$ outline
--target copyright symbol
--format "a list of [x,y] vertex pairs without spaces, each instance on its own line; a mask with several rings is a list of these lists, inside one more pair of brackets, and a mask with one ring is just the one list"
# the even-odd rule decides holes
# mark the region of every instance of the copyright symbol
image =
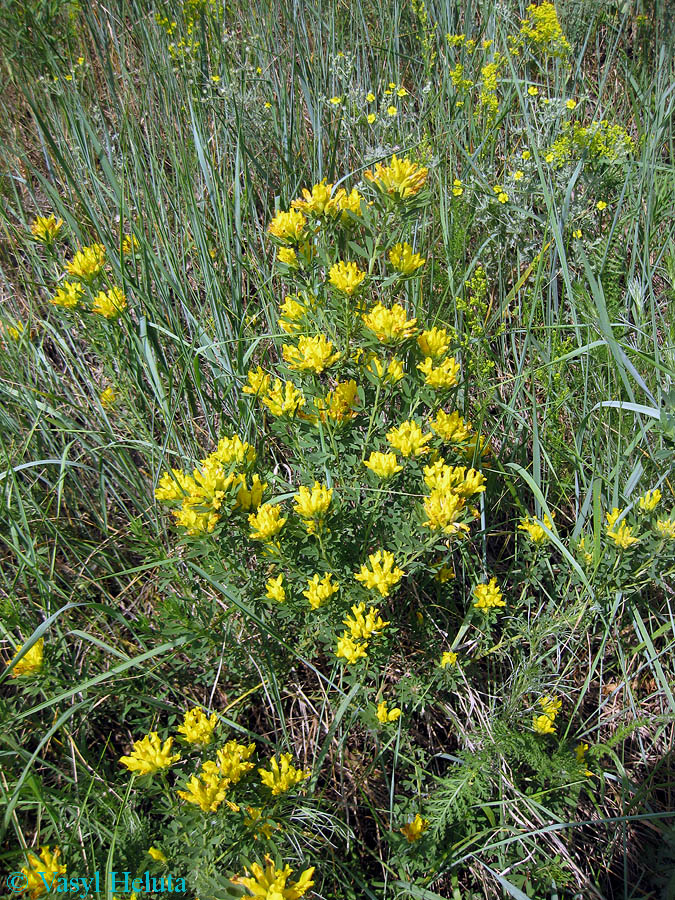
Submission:
[[14,872],[9,875],[7,879],[7,884],[9,888],[10,892],[18,893],[24,891],[27,887],[27,879],[23,872]]

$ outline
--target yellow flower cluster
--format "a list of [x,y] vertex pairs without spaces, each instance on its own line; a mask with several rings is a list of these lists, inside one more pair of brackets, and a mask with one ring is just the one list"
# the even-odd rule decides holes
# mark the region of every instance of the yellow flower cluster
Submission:
[[105,264],[106,256],[105,247],[99,243],[83,248],[76,253],[71,261],[65,265],[67,273],[88,282],[101,272]]
[[[536,545],[540,545],[548,542],[550,538],[548,534],[544,529],[541,522],[535,517],[526,517],[521,520],[518,529],[527,533],[531,541]],[[553,528],[553,522],[546,513],[543,518],[543,524],[550,530]]]
[[423,433],[421,427],[414,420],[405,421],[397,426],[390,429],[386,436],[387,441],[394,449],[399,451],[404,457],[419,456],[429,452],[428,445],[432,438],[431,432]]
[[424,501],[424,510],[428,519],[422,524],[432,530],[440,530],[447,534],[452,535],[468,530],[468,525],[457,522],[465,510],[467,498],[485,491],[485,477],[474,468],[448,466],[441,456],[434,463],[424,468],[424,481],[430,492]]
[[623,517],[616,528],[617,521],[622,515],[623,511],[615,506],[612,511],[606,513],[606,532],[608,537],[613,540],[617,547],[624,550],[639,542],[639,538],[633,535],[631,527],[627,525],[626,521]]
[[545,2],[538,5],[532,4],[527,7],[527,18],[521,21],[520,34],[529,44],[532,48],[540,51],[545,55],[564,58],[572,49],[562,30],[554,4],[549,2]]
[[290,877],[293,870],[287,865],[282,869],[277,869],[271,859],[266,858],[267,864],[265,870],[257,863],[251,863],[252,876],[237,876],[231,879],[232,883],[246,887],[252,896],[264,900],[300,900],[314,884],[312,878],[315,868],[311,867],[303,871],[297,881],[292,881]]
[[15,661],[22,651],[23,645],[18,645],[15,653],[8,665],[12,665],[11,678],[34,675],[41,670],[43,662],[44,644],[44,638],[39,638],[22,657],[17,663]]
[[542,713],[533,715],[532,727],[535,733],[544,735],[555,733],[555,728],[554,721],[561,707],[562,703],[560,699],[554,698],[547,695],[538,699],[543,712]]
[[180,753],[174,754],[170,753],[174,738],[169,737],[162,743],[157,732],[151,732],[143,738],[134,742],[132,751],[130,755],[121,757],[119,761],[130,771],[142,775],[152,775],[161,770],[167,768],[180,759]]
[[485,615],[490,609],[506,606],[502,593],[497,584],[496,578],[492,577],[488,584],[480,584],[475,587],[473,591],[473,595],[476,601],[474,607],[481,609]]
[[333,574],[327,573],[321,578],[316,572],[307,583],[307,590],[303,591],[303,596],[305,596],[313,610],[319,609],[331,596],[339,591],[339,584],[332,582]]
[[377,590],[382,597],[386,597],[390,594],[391,588],[395,587],[406,573],[396,565],[393,554],[385,550],[378,550],[373,554],[369,554],[368,565],[362,564],[360,572],[355,574],[354,578],[370,590]]
[[290,369],[297,371],[319,374],[334,364],[340,357],[339,352],[333,352],[333,343],[321,334],[312,337],[304,336],[299,338],[298,345],[282,345],[283,356]]
[[114,287],[106,291],[100,291],[94,298],[92,309],[93,312],[101,315],[108,319],[117,318],[127,307],[127,300],[123,291],[120,288]]
[[406,838],[409,843],[413,843],[419,840],[428,829],[430,825],[430,822],[417,813],[414,819],[410,822],[401,827],[400,831]]
[[378,720],[381,724],[386,724],[394,722],[398,720],[402,713],[401,709],[397,707],[388,710],[388,702],[384,700],[378,704],[376,716]]
[[372,452],[368,460],[364,461],[364,465],[370,469],[379,478],[386,479],[390,478],[397,473],[403,470],[402,466],[398,464],[396,453],[390,453]]
[[389,253],[389,260],[393,268],[404,275],[411,275],[418,269],[423,266],[426,260],[422,258],[420,254],[414,252],[412,247],[406,242],[395,244]]
[[178,790],[176,794],[187,802],[198,806],[205,812],[215,812],[224,801],[236,812],[239,808],[235,803],[226,800],[226,794],[229,787],[236,784],[254,768],[254,763],[248,761],[256,749],[254,744],[244,745],[232,740],[217,751],[217,761],[208,760],[203,763],[200,773],[189,778],[185,790]]
[[[366,658],[369,641],[375,635],[379,635],[389,623],[379,616],[379,609],[371,608],[366,612],[365,603],[362,602],[351,606],[352,616],[348,616],[343,620],[346,627],[342,635],[338,638],[336,656],[344,659],[351,665],[355,664],[359,659]],[[396,571],[388,575],[389,581],[393,575],[396,579],[393,583],[397,583],[404,573],[397,569],[400,575],[396,576]],[[376,560],[374,564],[372,555],[371,564],[374,570],[378,564]],[[366,567],[362,567],[362,573],[369,574]],[[364,580],[357,573],[356,580]],[[382,587],[387,587],[382,583]]]
[[27,865],[21,868],[21,872],[24,878],[23,887],[28,893],[31,900],[35,900],[47,892],[57,891],[53,881],[67,874],[67,866],[60,862],[61,851],[56,847],[52,853],[48,845],[41,847],[39,856],[32,852],[27,852]]
[[399,159],[394,154],[388,167],[377,162],[374,170],[365,170],[364,175],[382,194],[396,199],[405,200],[417,194],[424,187],[428,173],[428,168],[419,166],[410,160]]
[[64,222],[61,218],[57,220],[53,214],[47,217],[41,216],[37,216],[30,226],[31,233],[36,240],[47,245],[52,244],[56,239],[63,226]]
[[[301,198],[295,199],[291,204],[292,208],[300,211],[309,217],[325,217],[334,220],[338,215],[348,212],[356,216],[360,215],[362,197],[355,188],[348,194],[344,188],[333,191],[334,185],[326,183],[325,177],[320,183],[314,185],[311,190],[303,189]],[[343,221],[349,221],[349,216],[343,216]]]
[[416,331],[416,319],[407,319],[407,315],[403,307],[399,304],[394,304],[390,310],[379,301],[369,313],[362,315],[364,324],[368,330],[372,332],[379,341],[386,344],[395,344],[406,340],[414,336]]
[[179,733],[183,735],[186,741],[190,743],[200,744],[204,746],[210,744],[213,732],[218,722],[218,716],[214,712],[209,718],[200,707],[195,707],[185,713],[184,720],[182,724],[177,729]]
[[275,754],[269,762],[269,770],[258,768],[262,784],[270,790],[273,796],[278,796],[287,792],[311,776],[311,772],[295,768],[291,761],[292,757],[290,753],[279,754],[279,760]]
[[366,272],[362,270],[353,262],[338,261],[329,269],[329,283],[339,291],[349,296],[356,292],[366,277]]

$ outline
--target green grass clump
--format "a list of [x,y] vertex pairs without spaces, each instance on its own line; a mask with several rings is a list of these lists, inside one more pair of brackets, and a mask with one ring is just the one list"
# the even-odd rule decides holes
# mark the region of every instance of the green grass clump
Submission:
[[2,859],[32,900],[47,893],[43,879],[98,876],[101,896],[126,893],[112,872],[171,882],[189,897],[459,898],[669,897],[675,877],[672,807],[674,497],[672,483],[675,437],[672,25],[664,6],[581,2],[526,4],[286,4],[113,0],[105,4],[32,1],[2,4],[0,316],[0,608],[4,648],[1,749]]

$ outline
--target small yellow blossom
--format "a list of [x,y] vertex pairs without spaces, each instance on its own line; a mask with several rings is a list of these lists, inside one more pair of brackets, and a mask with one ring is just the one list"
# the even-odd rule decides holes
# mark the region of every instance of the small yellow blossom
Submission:
[[391,105],[387,107],[387,112],[388,116],[392,117],[396,116],[398,111],[396,106]]
[[427,519],[423,522],[423,526],[434,530],[442,530],[445,534],[454,535],[468,530],[468,526],[457,521],[464,512],[466,503],[464,498],[455,492],[441,489],[434,489],[424,500],[424,509]]
[[440,584],[444,584],[456,577],[455,569],[450,566],[442,565],[434,575],[434,579],[440,583]]
[[[578,764],[585,767],[586,763],[585,755],[589,747],[588,743],[580,742],[575,748],[575,757]],[[584,773],[588,777],[592,777],[593,773],[586,767]]]
[[472,427],[470,422],[465,422],[463,418],[456,411],[451,414],[448,414],[442,410],[439,410],[435,419],[430,422],[431,426],[434,432],[445,441],[449,441],[455,443],[461,443],[467,439],[472,433]]
[[364,177],[373,183],[376,188],[384,194],[404,200],[408,199],[418,193],[425,184],[429,169],[420,166],[408,159],[399,159],[394,155],[389,165],[384,167],[380,162],[376,164],[374,172],[370,170],[365,170]]
[[293,268],[297,268],[298,262],[296,251],[290,247],[279,247],[277,251],[277,258],[279,262]]
[[269,233],[286,243],[300,243],[305,237],[305,230],[307,221],[302,212],[292,210],[285,212],[281,211],[276,214],[268,226]]
[[441,668],[445,668],[449,666],[453,666],[456,664],[458,656],[454,651],[444,651],[439,664]]
[[344,382],[338,382],[333,390],[329,391],[325,399],[315,398],[315,407],[319,411],[321,422],[331,419],[338,423],[343,423],[355,415],[355,408],[358,403],[358,388],[355,381],[352,379]]
[[131,234],[125,234],[122,241],[122,247],[121,247],[123,255],[127,255],[139,249],[139,243],[135,235]]
[[369,113],[367,116],[367,120],[368,124],[373,124],[376,120],[376,115],[373,113]]
[[332,500],[333,490],[315,481],[311,490],[306,486],[301,486],[298,492],[295,496],[295,511],[302,518],[308,520],[320,520],[324,518],[328,511]]
[[555,733],[556,729],[553,719],[546,714],[537,715],[535,714],[532,720],[532,726],[535,733],[543,735]]
[[[255,744],[251,743],[247,745],[241,744],[234,740],[230,740],[221,748],[217,752],[217,768],[221,775],[231,784],[236,784],[254,768],[254,763],[248,761],[255,751]],[[213,767],[215,763],[206,763],[204,767]]]
[[167,768],[180,759],[180,753],[171,755],[170,751],[173,743],[173,738],[169,737],[162,744],[157,732],[151,732],[143,738],[134,742],[132,753],[128,756],[122,756],[119,761],[123,765],[131,772],[136,772],[140,775],[152,775],[162,769]]
[[446,329],[434,327],[424,331],[417,337],[417,343],[424,356],[436,359],[445,355],[450,345],[450,338]]
[[238,876],[231,879],[232,883],[246,887],[252,896],[261,900],[300,900],[314,884],[312,878],[315,868],[311,867],[303,871],[297,881],[289,880],[293,870],[287,865],[282,869],[277,869],[271,859],[266,857],[267,866],[264,870],[258,863],[251,863],[252,877],[246,876]]
[[29,891],[29,897],[34,900],[44,894],[53,890],[55,880],[66,874],[67,866],[59,861],[61,852],[58,847],[52,852],[48,846],[42,846],[39,856],[32,852],[27,853],[27,866],[22,867],[21,872],[24,877],[23,890]]
[[359,269],[356,263],[350,262],[338,261],[329,269],[329,281],[336,289],[350,296],[356,292],[366,277],[366,272]]
[[61,217],[57,220],[53,214],[48,217],[38,216],[32,223],[30,229],[33,236],[37,241],[49,245],[56,239],[64,223]]
[[210,744],[214,730],[218,722],[218,715],[214,712],[209,718],[200,707],[195,707],[185,713],[183,723],[177,728],[178,732],[183,735],[186,741],[190,743],[200,744],[204,746]]
[[341,104],[342,102],[342,98],[338,96],[333,96],[329,101],[331,104],[336,106]]
[[452,190],[453,196],[458,197],[462,196],[463,192],[463,184],[461,180],[456,177],[453,181],[453,186]]
[[360,659],[367,658],[367,644],[354,641],[347,633],[337,639],[337,646],[336,657],[345,659],[349,665],[354,665]]
[[379,478],[386,479],[393,477],[397,472],[402,471],[403,467],[399,464],[395,453],[391,453],[371,452],[369,459],[363,463]]
[[414,253],[412,247],[406,242],[395,244],[389,253],[389,260],[393,268],[405,275],[413,274],[417,269],[424,265],[426,260],[418,253]]
[[262,402],[270,411],[274,415],[279,417],[285,415],[293,415],[306,404],[305,398],[301,391],[297,389],[291,381],[283,382],[279,379],[275,379],[273,385],[261,398]]
[[365,327],[372,332],[378,340],[385,344],[396,343],[408,339],[415,335],[417,318],[408,319],[405,310],[400,304],[394,304],[390,310],[379,301],[369,313],[362,315]]
[[381,359],[374,355],[369,358],[367,370],[373,374],[385,384],[394,385],[404,377],[404,372],[402,360],[394,357],[385,364]]
[[504,204],[509,201],[509,196],[507,192],[503,191],[502,191],[498,194],[497,198],[500,203]]
[[324,334],[312,336],[300,336],[297,346],[286,344],[282,347],[283,356],[290,369],[297,371],[319,374],[334,364],[340,357],[340,352],[333,352],[333,344]]
[[252,530],[250,536],[251,540],[259,540],[264,542],[268,542],[279,533],[285,524],[287,519],[282,516],[282,511],[280,506],[276,506],[266,503],[259,507],[256,513],[251,513],[248,518],[249,524]]
[[506,602],[502,599],[503,595],[497,584],[496,578],[493,576],[488,584],[479,584],[473,589],[473,594],[476,599],[474,607],[482,609],[485,614],[491,608],[506,606]]
[[529,86],[528,89],[528,94],[531,96],[537,96],[539,92],[538,88],[535,86]]
[[573,232],[573,237],[576,239],[581,239],[582,237],[582,230],[580,229],[575,229]]
[[376,97],[374,93],[370,92],[369,92],[366,97],[367,102],[371,102],[375,101]]
[[242,388],[243,393],[253,395],[264,395],[269,391],[270,376],[264,372],[260,365],[255,370],[251,368],[248,372],[248,384]]
[[524,175],[524,174],[522,170],[517,170],[513,173],[513,177],[514,181],[519,181],[523,179]]
[[434,366],[434,362],[431,357],[427,357],[423,363],[418,364],[417,368],[425,377],[425,384],[436,390],[447,390],[457,385],[458,381],[459,366],[454,357],[448,357],[442,360],[438,365]]
[[521,154],[521,158],[526,161],[530,159],[532,155],[530,150],[523,150]]
[[291,763],[292,755],[289,753],[279,755],[278,762],[275,754],[269,762],[269,770],[261,768],[258,769],[262,784],[271,790],[272,796],[278,796],[285,793],[311,776],[311,772],[295,768]]
[[161,849],[151,846],[147,851],[153,860],[163,863],[167,863],[168,859]]
[[546,696],[540,697],[538,701],[544,713],[552,719],[556,719],[555,718],[562,706],[562,701],[558,698],[552,697],[549,695],[544,695]]
[[406,838],[409,843],[413,843],[420,839],[424,833],[428,829],[430,824],[428,820],[422,818],[419,812],[412,821],[401,827],[400,831]]
[[422,429],[414,420],[409,421],[405,421],[398,426],[393,428],[387,433],[386,438],[389,443],[394,449],[399,451],[404,457],[419,456],[429,452],[428,444],[432,437],[432,433],[423,434]]
[[64,281],[62,287],[58,289],[53,297],[48,301],[52,304],[66,308],[72,308],[77,306],[84,293],[83,287],[77,282]]
[[319,609],[331,596],[339,591],[339,584],[331,582],[333,577],[331,573],[327,573],[320,579],[319,575],[315,573],[311,579],[308,579],[307,585],[307,590],[303,591],[303,595],[308,601],[313,610]]
[[266,597],[271,600],[281,603],[285,602],[287,597],[286,592],[283,586],[283,573],[276,578],[271,578],[266,581]]
[[104,409],[110,409],[114,405],[118,398],[117,392],[110,386],[102,391],[99,396],[99,401]]
[[389,623],[381,618],[378,608],[371,608],[366,612],[365,602],[352,605],[351,610],[352,615],[347,617],[343,620],[347,628],[345,635],[349,631],[349,636],[355,641],[363,640],[368,641],[374,635],[379,635]]
[[545,162],[550,164],[554,161],[555,157],[554,153],[550,152],[545,155]]
[[378,705],[376,714],[378,721],[382,724],[386,724],[394,722],[399,719],[402,713],[401,709],[396,707],[390,710],[389,711],[387,701],[382,700]]
[[655,526],[656,531],[663,537],[671,540],[675,540],[675,520],[671,518],[667,519],[658,519]]
[[617,546],[622,549],[627,549],[634,544],[639,542],[639,538],[632,535],[632,529],[626,523],[625,519],[622,519],[617,529],[614,527],[622,512],[619,508],[614,507],[611,513],[606,513],[607,524],[606,529],[607,536],[612,539]]
[[662,497],[661,490],[657,488],[652,490],[648,490],[645,494],[638,499],[638,505],[640,510],[647,512],[653,511],[659,503]]
[[106,291],[100,291],[93,300],[92,312],[99,314],[108,319],[112,319],[118,317],[127,307],[127,301],[126,296],[120,288],[114,287]]
[[[33,675],[40,671],[43,663],[44,642],[44,638],[39,638],[18,662],[14,663],[11,673],[11,678]],[[24,645],[18,645],[16,651],[9,664],[16,660]]]
[[368,589],[378,591],[382,597],[387,597],[391,589],[399,583],[405,572],[396,565],[393,554],[388,551],[378,550],[375,554],[370,554],[368,560],[370,567],[363,563],[360,572],[355,574],[355,579],[361,583]]
[[99,243],[83,248],[75,254],[72,260],[66,264],[66,273],[85,280],[90,280],[102,270],[105,263],[105,247]]
[[189,803],[199,806],[203,812],[215,812],[225,799],[229,781],[222,777],[215,763],[207,763],[203,765],[200,775],[192,775],[187,782],[186,789],[177,791],[177,795]]
[[575,100],[573,99],[568,99],[565,104],[567,109],[570,110],[574,110],[577,104]]
[[[532,543],[541,544],[548,542],[550,538],[537,518],[526,517],[520,520],[520,524],[518,526],[518,530],[526,531]],[[543,524],[550,530],[552,530],[553,524],[550,518],[545,514],[543,520]]]
[[600,211],[602,211],[607,208],[607,204],[606,202],[601,200],[596,203],[596,209]]

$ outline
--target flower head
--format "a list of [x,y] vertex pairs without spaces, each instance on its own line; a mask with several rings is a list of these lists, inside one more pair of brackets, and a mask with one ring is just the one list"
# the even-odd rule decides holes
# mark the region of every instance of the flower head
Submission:
[[114,405],[118,398],[117,392],[110,385],[99,394],[99,401],[104,409],[110,409]]
[[128,756],[122,756],[119,761],[131,772],[136,772],[140,775],[152,775],[161,770],[167,768],[180,759],[180,752],[171,756],[170,752],[174,738],[170,737],[162,743],[157,732],[151,732],[140,740],[134,742],[132,753]]
[[400,304],[394,304],[390,310],[379,301],[369,313],[362,316],[366,328],[371,331],[380,342],[388,344],[401,342],[415,335],[417,318],[408,319],[405,310]]
[[48,301],[53,305],[60,306],[64,308],[72,308],[77,306],[84,293],[83,287],[77,282],[64,281],[63,285],[58,289],[53,297]]
[[506,606],[506,602],[502,599],[503,595],[497,584],[496,578],[493,576],[488,584],[480,584],[475,587],[473,591],[473,596],[477,599],[473,606],[480,609],[485,613],[492,608]]
[[333,577],[331,573],[327,573],[321,578],[316,572],[311,579],[308,579],[307,588],[303,593],[313,610],[319,609],[331,596],[339,591],[339,585],[331,580]]
[[278,796],[290,790],[295,786],[311,776],[311,772],[295,768],[291,763],[292,757],[290,753],[280,754],[278,762],[275,754],[269,762],[269,770],[258,768],[262,784],[271,790],[272,796]]
[[328,418],[340,424],[355,416],[355,407],[358,402],[358,388],[356,383],[353,379],[345,382],[338,382],[333,390],[329,391],[325,399],[316,398],[314,402],[316,408],[319,412],[321,421],[325,422]]
[[429,169],[420,166],[408,159],[398,159],[395,154],[387,167],[377,162],[374,172],[366,169],[364,176],[382,193],[397,199],[405,200],[417,194],[425,184]]
[[[546,543],[550,540],[548,533],[544,529],[541,522],[535,517],[527,517],[521,519],[517,529],[527,533],[529,538],[534,544],[538,545]],[[550,530],[553,528],[553,522],[546,513],[543,518],[543,524]]]
[[9,664],[14,663],[11,672],[11,678],[33,675],[40,671],[43,663],[43,658],[44,638],[39,638],[23,656],[18,662],[14,662],[21,652],[23,645],[18,645],[16,651]]
[[435,366],[432,357],[427,357],[423,363],[418,364],[417,368],[425,377],[425,384],[436,390],[447,390],[457,385],[458,381],[459,366],[454,357],[447,357]]
[[199,775],[193,775],[189,778],[185,790],[178,790],[176,794],[187,802],[199,806],[203,812],[215,812],[225,799],[229,781],[221,776],[217,766],[213,763],[205,763]]
[[657,488],[648,491],[638,499],[638,505],[640,510],[647,512],[653,511],[659,503],[662,497],[661,490]]
[[329,282],[338,290],[350,296],[356,292],[366,277],[366,272],[359,269],[355,262],[338,261],[329,269]]
[[404,275],[408,275],[412,274],[419,268],[423,266],[426,260],[418,253],[413,252],[413,248],[406,242],[398,243],[389,251],[389,261],[394,269]]
[[311,867],[303,871],[297,881],[292,881],[290,877],[293,870],[287,865],[282,869],[277,869],[271,859],[266,858],[267,865],[265,869],[256,862],[251,864],[252,877],[246,876],[238,876],[230,880],[235,884],[242,885],[247,888],[251,895],[262,900],[299,900],[314,884],[312,878],[315,868]]
[[218,722],[218,715],[214,712],[209,718],[200,707],[195,707],[185,713],[183,722],[177,729],[179,733],[183,735],[186,741],[190,743],[200,744],[204,746],[210,744],[213,732]]
[[280,532],[287,520],[282,514],[281,507],[266,503],[259,507],[256,513],[251,513],[248,518],[249,524],[252,530],[250,536],[251,540],[256,540],[268,542]]
[[368,460],[364,461],[364,465],[370,469],[379,478],[386,479],[390,478],[404,468],[399,464],[395,453],[390,453],[372,452]]
[[657,519],[655,527],[656,530],[661,536],[670,540],[675,540],[675,521],[672,517],[667,519]]
[[441,668],[445,668],[449,666],[453,666],[456,664],[458,656],[454,651],[445,651],[442,655],[439,665]]
[[[304,485],[300,487],[298,492],[295,496],[295,511],[301,518],[312,521],[324,519],[329,509],[332,499],[333,489],[320,484],[319,482],[315,482],[311,490]],[[310,529],[308,525],[308,532],[314,533],[316,526]]]
[[465,422],[463,418],[456,411],[451,414],[448,414],[442,410],[439,410],[435,419],[430,423],[433,430],[440,437],[444,440],[455,443],[461,443],[467,439],[472,433],[472,427],[470,422]]
[[274,416],[293,415],[306,404],[306,400],[302,392],[290,381],[284,382],[277,378],[274,382],[273,386],[260,397],[261,401],[270,411]]
[[413,420],[402,422],[399,426],[390,429],[386,436],[387,440],[392,447],[400,452],[404,457],[419,456],[429,452],[428,444],[432,437],[431,433],[424,434],[420,426]]
[[168,859],[161,849],[151,846],[147,851],[151,858],[157,862],[166,863],[168,862]]
[[623,518],[620,522],[618,528],[614,527],[622,512],[619,508],[614,507],[611,513],[606,513],[607,524],[606,529],[607,536],[612,539],[619,548],[625,550],[641,540],[631,533],[632,530]]
[[353,616],[348,616],[343,620],[352,639],[356,641],[361,640],[368,641],[374,635],[379,635],[390,622],[384,621],[379,615],[379,609],[375,608],[371,608],[366,612],[365,607],[365,603],[361,603],[352,605],[351,610]]
[[56,239],[64,223],[61,217],[57,220],[53,214],[48,217],[39,216],[32,222],[30,230],[34,238],[41,243],[50,244]]
[[402,712],[400,708],[396,707],[389,710],[388,707],[387,701],[383,700],[378,705],[376,714],[378,721],[382,724],[387,724],[396,721],[401,716]]
[[345,659],[349,665],[354,665],[358,660],[367,658],[367,643],[355,641],[346,633],[337,639],[337,646],[336,657]]
[[360,572],[355,574],[355,579],[361,583],[368,589],[378,591],[382,597],[388,596],[391,590],[406,573],[396,565],[393,554],[385,550],[379,550],[369,555],[368,562],[370,569],[365,563],[361,567]]
[[428,820],[422,818],[419,812],[412,821],[401,827],[400,831],[406,838],[409,843],[413,843],[420,839],[424,833],[429,827],[430,824]]
[[268,579],[266,583],[266,597],[271,600],[281,603],[286,602],[286,592],[283,586],[283,573],[275,578]]
[[553,719],[545,713],[540,715],[533,715],[532,726],[535,733],[543,735],[555,733],[556,729]]
[[27,866],[22,867],[21,872],[24,877],[25,890],[29,892],[31,900],[39,897],[43,894],[51,891],[55,879],[65,875],[68,868],[58,860],[62,851],[56,847],[52,853],[49,846],[42,846],[39,856],[32,852],[27,852]]
[[247,745],[241,744],[232,739],[217,751],[217,765],[221,775],[231,784],[236,784],[254,768],[254,763],[248,761],[255,751],[255,744],[251,743]]
[[305,229],[307,221],[302,212],[295,210],[291,210],[286,212],[281,211],[276,214],[268,226],[269,233],[276,237],[281,241],[288,244],[296,244],[302,242],[306,236]]
[[87,281],[91,279],[100,272],[105,264],[105,247],[99,243],[83,248],[75,254],[71,262],[66,265],[66,271],[69,274]]
[[290,368],[297,371],[319,374],[334,364],[340,357],[340,352],[333,352],[333,343],[322,334],[314,336],[303,336],[299,338],[297,347],[293,345],[283,345],[282,349],[284,358]]
[[420,333],[417,338],[417,343],[424,356],[436,359],[444,356],[450,345],[450,337],[445,329],[434,327]]
[[93,300],[92,312],[99,314],[108,319],[113,319],[120,315],[127,307],[127,300],[123,291],[119,287],[114,287],[106,291],[100,291]]

